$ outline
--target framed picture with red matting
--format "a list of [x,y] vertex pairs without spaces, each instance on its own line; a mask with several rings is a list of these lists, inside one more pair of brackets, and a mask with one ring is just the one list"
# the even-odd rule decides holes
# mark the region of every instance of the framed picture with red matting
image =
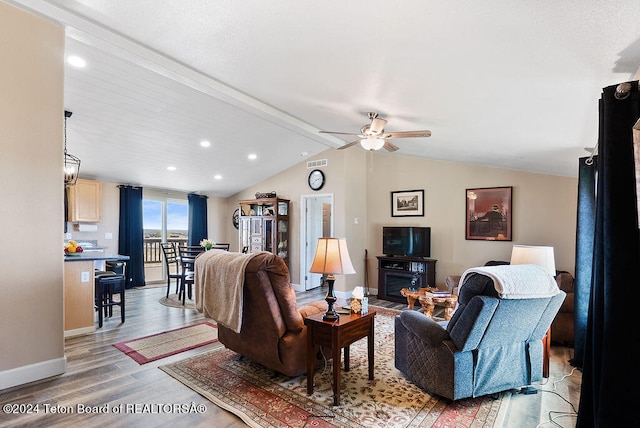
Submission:
[[469,240],[503,241],[512,241],[512,187],[492,187],[490,188],[476,188],[466,189],[466,225],[465,229],[466,233],[465,238]]

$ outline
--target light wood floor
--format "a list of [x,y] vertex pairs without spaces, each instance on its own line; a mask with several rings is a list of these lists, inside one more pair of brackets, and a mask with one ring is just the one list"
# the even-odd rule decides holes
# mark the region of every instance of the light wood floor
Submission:
[[[37,413],[13,415],[0,411],[0,426],[66,427],[70,426],[147,427],[163,426],[186,427],[241,427],[245,425],[239,418],[215,405],[158,369],[159,366],[210,350],[221,345],[213,344],[143,365],[139,364],[112,346],[116,342],[127,340],[193,324],[205,319],[193,309],[170,308],[157,303],[166,292],[165,288],[156,288],[127,290],[126,322],[120,325],[119,308],[114,309],[114,318],[106,320],[103,328],[92,334],[66,339],[65,344],[68,368],[66,373],[58,377],[0,391],[0,404],[40,405]],[[504,427],[533,428],[544,422],[546,426],[575,427],[575,417],[561,416],[558,412],[568,412],[573,409],[562,398],[570,400],[577,410],[582,375],[576,370],[573,375],[554,385],[554,381],[571,372],[572,367],[568,363],[574,349],[552,346],[551,377],[546,383],[533,386],[544,391],[533,395],[513,394],[506,412]],[[78,405],[104,407],[106,402],[115,407],[122,402],[124,406],[135,405],[141,413],[117,414],[113,412],[96,414],[78,414]],[[205,413],[147,413],[161,405],[188,404],[204,405]],[[323,299],[327,289],[317,289],[297,296],[299,303]],[[405,309],[406,305],[370,298],[371,305]],[[54,410],[63,411],[69,408],[74,411],[66,413],[53,413]],[[551,415],[557,425],[548,422]]]

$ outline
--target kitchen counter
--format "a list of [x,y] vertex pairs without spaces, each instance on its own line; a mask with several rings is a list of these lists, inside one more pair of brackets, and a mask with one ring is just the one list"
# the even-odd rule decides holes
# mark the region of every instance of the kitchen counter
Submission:
[[105,253],[97,251],[86,251],[88,252],[76,253],[72,253],[73,255],[64,255],[64,262],[85,261],[126,261],[131,260],[129,256],[117,254]]
[[95,266],[95,262],[120,261],[126,262],[130,260],[129,256],[88,251],[71,256],[64,256],[64,337],[70,337],[95,331]]

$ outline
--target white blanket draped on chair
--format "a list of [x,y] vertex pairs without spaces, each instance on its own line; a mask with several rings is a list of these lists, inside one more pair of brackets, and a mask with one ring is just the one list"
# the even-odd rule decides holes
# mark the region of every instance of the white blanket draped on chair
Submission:
[[508,299],[521,299],[551,297],[559,293],[559,289],[557,283],[553,277],[546,271],[538,265],[526,264],[520,265],[508,265],[475,267],[466,270],[462,275],[459,283],[462,288],[464,285],[465,277],[473,273],[477,273],[488,276],[493,279],[495,288],[501,298]]

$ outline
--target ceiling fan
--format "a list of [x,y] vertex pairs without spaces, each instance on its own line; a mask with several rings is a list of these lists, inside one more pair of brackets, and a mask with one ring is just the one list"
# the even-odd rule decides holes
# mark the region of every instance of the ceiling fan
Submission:
[[431,136],[431,131],[426,130],[416,131],[384,132],[384,128],[387,123],[387,120],[379,118],[377,113],[369,111],[368,115],[370,122],[362,127],[359,134],[355,133],[327,131],[318,131],[324,133],[340,135],[350,135],[357,136],[359,139],[337,148],[339,151],[360,143],[364,149],[374,151],[383,148],[390,152],[396,151],[400,148],[388,141],[389,139],[400,138],[414,138],[427,137]]

